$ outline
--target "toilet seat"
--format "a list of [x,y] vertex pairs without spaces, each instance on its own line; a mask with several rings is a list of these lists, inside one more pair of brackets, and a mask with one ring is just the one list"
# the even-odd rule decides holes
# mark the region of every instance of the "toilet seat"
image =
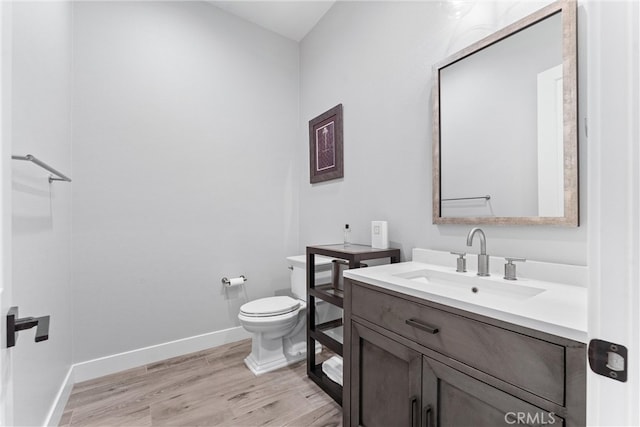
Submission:
[[290,313],[300,308],[300,301],[287,296],[278,296],[272,297],[264,298],[248,302],[241,306],[240,311],[240,315],[251,317],[272,317]]

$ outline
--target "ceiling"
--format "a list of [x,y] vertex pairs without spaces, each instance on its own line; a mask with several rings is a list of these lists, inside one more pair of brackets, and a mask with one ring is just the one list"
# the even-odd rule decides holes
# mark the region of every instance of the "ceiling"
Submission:
[[264,1],[231,0],[227,1],[208,0],[214,5],[230,13],[295,41],[300,41],[317,23],[330,8],[334,4],[335,0]]

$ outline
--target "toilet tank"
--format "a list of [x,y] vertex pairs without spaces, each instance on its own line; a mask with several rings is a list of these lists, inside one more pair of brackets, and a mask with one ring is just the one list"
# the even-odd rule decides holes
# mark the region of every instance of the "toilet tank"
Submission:
[[[290,256],[286,258],[291,271],[290,278],[291,290],[294,297],[306,301],[306,255]],[[323,256],[315,255],[315,285],[331,283],[331,277],[332,259]]]

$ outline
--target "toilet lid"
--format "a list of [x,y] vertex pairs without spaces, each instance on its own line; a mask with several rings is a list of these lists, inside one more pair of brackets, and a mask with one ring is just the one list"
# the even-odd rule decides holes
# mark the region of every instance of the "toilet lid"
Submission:
[[300,305],[300,301],[287,296],[278,296],[274,297],[263,298],[246,303],[240,307],[240,311],[243,315],[250,316],[259,317],[274,316],[288,313],[298,309]]

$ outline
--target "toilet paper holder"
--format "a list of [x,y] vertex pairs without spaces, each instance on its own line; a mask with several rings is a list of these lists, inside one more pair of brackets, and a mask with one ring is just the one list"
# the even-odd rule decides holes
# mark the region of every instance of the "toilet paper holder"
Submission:
[[[228,287],[243,283],[247,281],[246,276],[242,275],[237,278],[232,278],[230,279],[224,276],[221,280],[222,284]],[[239,279],[243,281],[239,283]]]

